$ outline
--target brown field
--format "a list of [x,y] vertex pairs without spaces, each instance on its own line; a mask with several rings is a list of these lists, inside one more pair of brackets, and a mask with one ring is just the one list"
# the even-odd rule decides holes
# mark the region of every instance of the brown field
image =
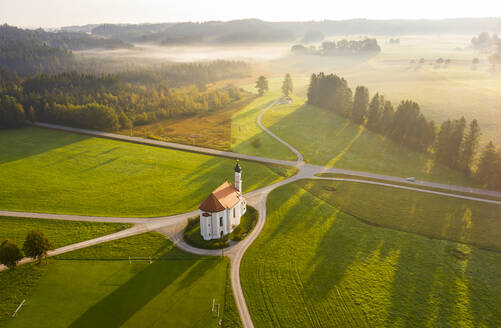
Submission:
[[[210,111],[192,116],[165,120],[142,126],[134,127],[132,132],[133,136],[146,137],[172,142],[199,146],[223,150],[231,150],[231,126],[232,116],[243,108],[252,101],[256,97],[253,95],[249,95],[223,109]],[[127,135],[131,134],[131,130],[123,130],[118,133]]]

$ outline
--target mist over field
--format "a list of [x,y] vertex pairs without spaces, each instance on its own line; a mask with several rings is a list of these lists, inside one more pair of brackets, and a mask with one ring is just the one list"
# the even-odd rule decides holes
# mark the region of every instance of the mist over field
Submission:
[[267,43],[263,44],[237,45],[218,46],[214,45],[182,45],[164,46],[152,44],[133,44],[134,48],[128,49],[106,50],[92,50],[76,51],[75,55],[92,56],[114,57],[118,59],[143,61],[141,60],[150,60],[154,63],[169,62],[183,62],[208,61],[221,59],[230,60],[259,61],[276,59],[288,54],[290,50],[290,44],[272,44]]

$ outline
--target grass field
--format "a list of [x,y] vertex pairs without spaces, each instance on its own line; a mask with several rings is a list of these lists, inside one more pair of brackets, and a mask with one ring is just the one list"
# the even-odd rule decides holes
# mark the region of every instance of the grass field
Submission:
[[[270,76],[276,76],[288,72],[299,79],[308,77],[315,72],[334,73],[346,78],[353,91],[357,85],[366,85],[372,95],[379,91],[396,106],[401,100],[410,99],[418,102],[427,117],[439,123],[447,119],[458,119],[463,115],[469,120],[477,118],[483,131],[482,139],[484,143],[491,139],[501,145],[501,135],[499,127],[501,123],[501,68],[494,72],[490,70],[486,54],[479,54],[469,47],[472,35],[418,35],[400,36],[400,45],[389,44],[388,40],[395,37],[377,35],[376,38],[382,49],[380,54],[368,60],[360,60],[355,57],[345,58],[321,56],[292,56],[269,62],[265,68]],[[449,65],[437,67],[435,62],[439,57],[452,60]],[[409,64],[411,60],[418,60],[425,58],[425,64],[419,67]],[[471,63],[477,56],[480,60],[480,64],[476,70],[472,70]],[[333,39],[337,41],[346,37],[340,36]],[[354,39],[354,35],[346,38]]]
[[[229,263],[226,259],[199,257],[181,252],[162,236],[156,233],[150,233],[99,245],[95,247],[66,254],[56,260],[52,260],[26,296],[26,303],[15,319],[4,319],[0,324],[9,327],[175,327],[216,327],[219,319],[223,319],[225,328],[239,316],[225,311],[236,311],[234,304],[224,304],[233,302],[232,293],[228,297]],[[121,259],[130,256],[153,256],[156,260],[151,264],[145,261],[129,264],[128,260],[110,260],[118,255]],[[214,317],[211,310],[213,298],[220,307],[220,318]],[[94,260],[86,260],[90,255],[98,255]],[[0,280],[5,280],[5,273],[1,273]]]
[[100,236],[110,234],[131,226],[130,224],[114,223],[83,222],[73,221],[50,220],[26,218],[8,217],[0,217],[0,242],[7,238],[11,239],[15,243],[21,248],[24,242],[26,236],[29,231],[36,229],[40,230],[51,243],[52,248],[58,248],[67,245],[99,237]]
[[332,326],[339,327],[447,327],[496,327],[501,325],[501,275],[501,254],[480,250],[475,247],[448,241],[432,239],[414,234],[368,225],[341,211],[295,184],[289,184],[272,192],[268,199],[268,213],[267,222],[262,233],[244,256],[241,269],[241,282],[255,327],[275,327],[279,326],[312,327]]
[[[39,128],[24,128],[14,130],[0,131],[0,186],[0,209],[5,210],[93,215],[135,216],[142,217],[167,215],[184,212],[195,209],[206,196],[226,179],[233,181],[233,169],[235,164],[234,160],[103,139]],[[245,192],[273,183],[283,178],[280,174],[288,174],[293,171],[249,162],[242,162]]]
[[[148,125],[135,128],[132,132],[134,136],[145,137],[153,137],[157,139],[170,142],[194,145],[198,146],[223,150],[231,150],[231,124],[233,114],[250,104],[255,97],[249,95],[242,99],[232,104],[228,107],[223,109],[205,112],[198,115],[161,121]],[[132,130],[121,130],[120,134],[130,135]]]
[[[257,118],[260,112],[268,106],[275,100],[280,97],[280,93],[274,91],[268,93],[263,96],[257,98],[243,109],[233,115],[232,120],[231,136],[232,144],[232,151],[245,154],[288,160],[296,160],[297,158],[293,152],[262,130],[257,123]],[[260,144],[258,147],[253,146],[253,142],[258,139]]]
[[423,235],[431,238],[444,239],[475,245],[482,248],[501,252],[501,240],[498,235],[501,230],[501,205],[492,204],[406,190],[401,190],[388,187],[348,182],[301,180],[297,185],[320,199],[327,202],[336,208],[368,223]]
[[340,116],[317,107],[305,104],[303,98],[297,98],[293,103],[285,105],[279,105],[270,109],[263,117],[263,124],[273,132],[298,149],[304,156],[305,160],[311,163],[332,167],[404,177],[413,176],[420,179],[438,182],[473,186],[477,184],[474,180],[457,171],[435,163],[430,157],[422,153],[412,151],[378,134],[372,132],[359,125],[354,124]]
[[455,190],[451,190],[446,188],[430,187],[414,183],[409,181],[403,182],[399,182],[389,181],[382,179],[367,177],[363,177],[346,174],[330,173],[320,173],[315,175],[319,177],[324,177],[339,178],[361,180],[372,181],[382,183],[388,183],[394,185],[398,185],[426,190],[442,192],[465,196],[472,197],[489,200],[501,201],[501,197],[479,194],[468,192],[460,192]]

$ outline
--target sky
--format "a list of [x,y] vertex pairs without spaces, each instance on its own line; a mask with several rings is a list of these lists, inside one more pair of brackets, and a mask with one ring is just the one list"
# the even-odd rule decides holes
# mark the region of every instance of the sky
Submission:
[[484,17],[501,16],[501,0],[480,0],[472,1],[450,0],[422,0],[418,1],[400,0],[350,0],[346,1],[332,0],[291,0],[287,1],[259,0],[117,0],[0,0],[0,22],[22,27],[58,27],[62,26],[107,23],[139,23],[223,20],[250,18],[257,18],[270,21],[301,21],[330,19],[334,20],[358,18],[379,19],[416,19],[425,18],[429,19],[467,17]]

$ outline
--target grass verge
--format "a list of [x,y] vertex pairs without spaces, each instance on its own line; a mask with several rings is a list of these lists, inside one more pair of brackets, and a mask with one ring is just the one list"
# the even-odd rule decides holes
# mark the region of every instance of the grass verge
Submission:
[[74,221],[52,220],[27,218],[9,217],[0,217],[0,241],[9,238],[21,248],[26,236],[29,231],[36,229],[40,230],[51,243],[52,248],[57,248],[106,235],[131,227],[131,224],[113,223],[85,222]]
[[409,183],[397,182],[380,179],[368,177],[363,177],[354,175],[333,173],[320,173],[315,176],[322,177],[341,178],[350,179],[354,179],[371,181],[391,184],[417,188],[425,190],[450,193],[453,194],[478,198],[497,201],[501,200],[501,197],[492,196],[477,194],[473,192],[463,192],[452,190],[446,188],[442,188],[430,187],[410,182]]

